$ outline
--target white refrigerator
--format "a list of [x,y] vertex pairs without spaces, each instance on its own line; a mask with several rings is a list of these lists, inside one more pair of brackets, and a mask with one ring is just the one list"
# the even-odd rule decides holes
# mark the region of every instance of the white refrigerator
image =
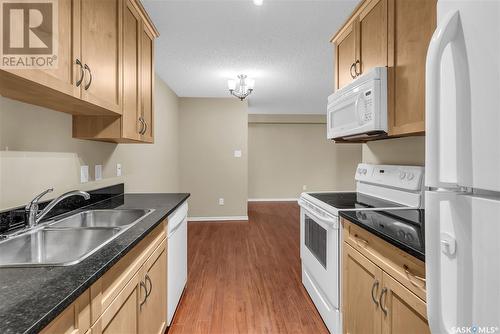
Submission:
[[426,248],[427,303],[428,318],[432,333],[500,333],[500,0],[472,0],[452,1],[440,0],[437,4],[438,26],[429,45],[426,63],[426,226],[425,236]]

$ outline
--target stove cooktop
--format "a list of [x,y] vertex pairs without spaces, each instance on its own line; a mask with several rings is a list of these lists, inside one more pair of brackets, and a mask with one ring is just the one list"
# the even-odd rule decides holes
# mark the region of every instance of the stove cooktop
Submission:
[[425,247],[424,210],[420,209],[399,209],[397,210],[373,211],[369,210],[365,211],[342,211],[340,215],[355,224],[371,232],[406,252],[425,262]]
[[367,195],[361,193],[353,192],[334,192],[332,193],[307,193],[312,197],[325,203],[339,210],[369,208],[390,208],[403,207],[402,205],[389,201]]

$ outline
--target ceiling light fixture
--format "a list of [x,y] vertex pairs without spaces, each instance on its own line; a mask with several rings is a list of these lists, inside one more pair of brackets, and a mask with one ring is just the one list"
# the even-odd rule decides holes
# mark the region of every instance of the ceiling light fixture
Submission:
[[257,6],[261,6],[263,4],[263,0],[253,0],[253,3]]
[[255,80],[247,78],[247,76],[241,73],[238,77],[239,81],[231,79],[232,80],[228,80],[228,87],[230,94],[243,101],[247,96],[251,94],[254,88]]

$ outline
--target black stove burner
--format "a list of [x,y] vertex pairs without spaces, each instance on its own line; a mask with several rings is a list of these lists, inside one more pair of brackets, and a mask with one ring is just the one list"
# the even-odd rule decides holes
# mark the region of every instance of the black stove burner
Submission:
[[341,216],[373,233],[383,239],[414,256],[424,261],[425,257],[424,210],[410,209],[400,209],[396,210],[374,211],[369,210],[365,211],[344,211],[340,213]]
[[381,208],[402,207],[402,205],[392,202],[370,196],[355,192],[339,192],[335,193],[309,193],[309,195],[339,210],[345,209],[368,208]]

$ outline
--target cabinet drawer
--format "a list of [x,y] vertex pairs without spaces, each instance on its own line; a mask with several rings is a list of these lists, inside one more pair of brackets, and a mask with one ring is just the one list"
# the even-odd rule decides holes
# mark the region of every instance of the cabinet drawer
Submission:
[[343,233],[343,239],[346,242],[389,274],[424,301],[426,300],[425,269],[425,263],[390,244],[367,231],[351,223],[347,219],[342,219]]
[[54,320],[40,332],[43,334],[63,334],[61,333],[70,334],[84,334],[90,327],[90,312],[91,314],[90,305],[90,291],[87,290],[81,295]]
[[166,221],[162,224],[160,224],[152,231],[124,257],[114,265],[98,280],[90,288],[91,293],[92,317],[92,324],[96,321],[139,270],[148,258],[161,243],[164,242],[166,237],[165,228]]

